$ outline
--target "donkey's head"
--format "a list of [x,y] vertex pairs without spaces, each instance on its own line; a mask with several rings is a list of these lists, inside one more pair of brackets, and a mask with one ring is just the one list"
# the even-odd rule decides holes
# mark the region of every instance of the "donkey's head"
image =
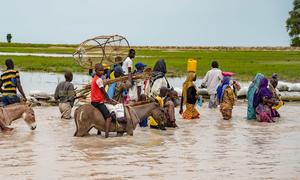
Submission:
[[158,105],[158,106],[151,111],[150,114],[154,120],[158,125],[158,127],[162,130],[166,130],[165,127],[165,126],[167,122],[167,118],[166,113],[164,109]]
[[31,129],[32,130],[36,129],[35,115],[33,109],[30,107],[28,107],[24,112],[22,115],[22,117],[27,124]]

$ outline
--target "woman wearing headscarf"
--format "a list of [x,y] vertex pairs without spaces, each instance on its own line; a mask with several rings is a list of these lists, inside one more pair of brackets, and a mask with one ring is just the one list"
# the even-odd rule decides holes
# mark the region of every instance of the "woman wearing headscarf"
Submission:
[[234,103],[235,97],[234,99],[234,94],[233,90],[230,85],[230,77],[226,76],[225,75],[222,81],[222,84],[218,86],[217,91],[217,95],[218,101],[220,105],[220,111],[222,114],[224,120],[228,120],[231,119],[232,115],[232,111]]
[[260,83],[259,87],[255,93],[253,100],[253,106],[256,110],[256,116],[258,121],[263,122],[275,122],[273,121],[272,110],[272,106],[276,104],[276,103],[272,97],[272,93],[268,88],[268,80],[265,78],[263,78],[260,82]]
[[171,88],[170,87],[169,83],[165,76],[167,72],[166,68],[166,64],[164,60],[165,59],[161,59],[157,61],[153,69],[153,71],[150,80],[149,85],[150,91],[150,95],[156,96],[159,95],[161,87]]
[[[193,72],[189,72],[188,76],[187,76],[186,80],[183,85],[182,93],[181,104],[179,113],[182,114],[183,119],[194,119],[199,118],[200,115],[195,106],[196,103],[198,98],[196,86],[194,85],[194,81],[196,81],[196,74]],[[186,105],[186,109],[183,113],[183,105]]]
[[256,119],[256,115],[255,108],[253,106],[253,101],[254,95],[259,86],[261,79],[265,78],[264,77],[264,75],[260,73],[257,73],[255,77],[251,84],[250,84],[247,94],[248,105],[247,112],[247,118],[248,120],[255,119]]

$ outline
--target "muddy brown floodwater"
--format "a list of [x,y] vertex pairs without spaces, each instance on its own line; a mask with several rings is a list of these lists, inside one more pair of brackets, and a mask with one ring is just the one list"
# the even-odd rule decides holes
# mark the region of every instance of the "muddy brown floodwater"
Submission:
[[114,179],[226,179],[300,179],[300,104],[288,103],[280,111],[282,118],[276,123],[271,124],[254,122],[245,120],[246,110],[246,104],[240,103],[234,108],[233,121],[223,121],[218,110],[209,110],[206,103],[200,110],[202,119],[190,121],[178,119],[179,128],[160,131],[147,128],[137,128],[133,137],[126,136],[122,137],[113,137],[108,139],[95,135],[96,131],[91,131],[91,136],[80,138],[73,137],[75,125],[73,120],[59,120],[58,107],[35,107],[37,128],[34,132],[29,129],[23,120],[19,120],[13,123],[14,131],[6,134],[0,133],[0,179]]

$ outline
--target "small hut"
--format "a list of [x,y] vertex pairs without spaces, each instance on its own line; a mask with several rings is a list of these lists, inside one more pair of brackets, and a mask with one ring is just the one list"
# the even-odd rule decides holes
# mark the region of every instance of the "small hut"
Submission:
[[[128,42],[125,37],[118,35],[112,35],[108,36],[99,36],[92,38],[86,40],[82,42],[73,55],[73,56],[78,64],[82,67],[86,69],[92,69],[96,63],[104,63],[108,65],[116,64],[122,62],[126,57],[130,48],[130,46]],[[114,59],[119,59],[119,61],[115,62],[117,61]]]

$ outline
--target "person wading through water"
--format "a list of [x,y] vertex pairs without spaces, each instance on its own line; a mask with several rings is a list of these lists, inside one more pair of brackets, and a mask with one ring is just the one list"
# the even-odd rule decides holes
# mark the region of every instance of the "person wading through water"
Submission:
[[[196,107],[196,103],[198,98],[198,94],[197,89],[194,83],[195,82],[197,77],[195,72],[189,72],[188,76],[187,76],[186,80],[183,85],[182,94],[179,113],[182,114],[183,119],[196,119],[200,117],[200,113],[198,111]],[[183,105],[187,106],[185,111],[183,111]]]
[[72,108],[74,104],[75,98],[75,92],[74,85],[71,83],[73,79],[73,75],[72,72],[68,71],[66,71],[64,77],[65,75],[65,81],[59,83],[56,88],[54,96],[55,100],[59,100],[59,109],[61,113],[61,118],[65,119],[69,119],[71,118],[71,114]]
[[178,95],[177,91],[173,90],[170,90],[167,94],[166,98],[164,100],[165,104],[164,102],[165,111],[167,112],[167,118],[166,127],[178,127],[176,123],[175,111],[175,107],[179,104],[178,101]]
[[96,73],[92,80],[91,85],[91,104],[95,107],[101,112],[103,116],[106,121],[105,126],[105,138],[108,138],[109,134],[109,130],[110,128],[112,119],[109,111],[104,103],[107,102],[105,103],[115,104],[108,96],[104,88],[103,79],[102,81],[101,77],[104,73],[104,69],[102,65],[100,64],[96,64],[95,67],[95,73]]
[[201,87],[207,87],[207,90],[210,97],[209,106],[207,106],[211,109],[213,108],[217,108],[216,97],[217,92],[216,91],[218,86],[223,78],[222,73],[223,72],[219,69],[219,65],[217,61],[212,61],[211,68],[212,66],[211,70],[208,71],[202,81]]

